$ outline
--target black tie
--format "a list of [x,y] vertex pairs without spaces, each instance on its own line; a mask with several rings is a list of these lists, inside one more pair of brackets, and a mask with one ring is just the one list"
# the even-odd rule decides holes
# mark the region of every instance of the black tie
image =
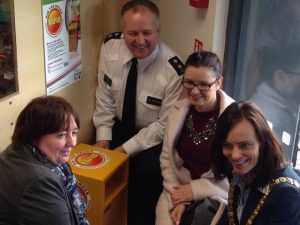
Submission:
[[126,129],[128,129],[128,133],[130,133],[130,135],[134,135],[135,129],[135,124],[136,104],[136,93],[137,73],[137,60],[138,59],[134,58],[130,61],[132,61],[132,63],[128,74],[123,105],[122,122]]

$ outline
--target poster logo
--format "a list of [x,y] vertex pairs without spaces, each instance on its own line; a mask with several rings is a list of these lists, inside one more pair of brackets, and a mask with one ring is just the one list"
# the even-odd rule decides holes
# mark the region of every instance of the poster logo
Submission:
[[49,34],[49,35],[53,36],[57,36],[58,34],[62,29],[63,24],[62,17],[62,11],[58,5],[55,5],[51,6],[49,11],[48,12],[46,16],[46,27]]
[[80,168],[84,168],[93,169],[105,166],[108,162],[109,164],[110,159],[108,155],[104,153],[96,151],[85,151],[83,152],[79,152],[75,154],[75,155],[71,157],[71,162],[76,166]]

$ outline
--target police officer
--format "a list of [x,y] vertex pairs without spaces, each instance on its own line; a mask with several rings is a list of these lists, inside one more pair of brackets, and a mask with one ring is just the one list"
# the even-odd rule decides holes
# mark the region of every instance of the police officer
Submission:
[[[146,0],[134,0],[126,3],[121,10],[123,32],[118,32],[110,34],[106,37],[101,47],[98,79],[99,83],[96,93],[96,109],[93,116],[94,124],[96,128],[96,146],[112,149],[129,154],[130,158],[129,178],[128,215],[128,225],[154,225],[155,215],[155,207],[159,196],[162,190],[162,180],[159,162],[166,120],[170,107],[181,95],[181,77],[184,65],[171,49],[159,40],[160,25],[158,8],[153,2]],[[135,106],[123,104],[128,74],[134,57],[137,59],[137,76]],[[128,127],[124,126],[122,114],[124,107],[135,107],[135,132],[130,134]]]

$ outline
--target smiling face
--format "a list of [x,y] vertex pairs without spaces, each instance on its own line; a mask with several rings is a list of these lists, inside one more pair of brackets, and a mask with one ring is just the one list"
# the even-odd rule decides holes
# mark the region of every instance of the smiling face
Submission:
[[246,175],[244,176],[250,175],[253,168],[257,165],[259,157],[259,150],[260,144],[257,138],[254,127],[252,125],[248,120],[244,119],[242,121],[237,123],[229,132],[227,137],[223,144],[223,154],[228,160],[231,164],[233,169],[233,172],[240,175]]
[[[191,104],[195,106],[196,110],[200,112],[204,112],[209,111],[215,109],[215,107],[217,103],[217,90],[221,87],[222,81],[222,76],[219,80],[206,91],[199,91],[197,87],[191,88],[193,89],[185,88],[184,87],[184,92]],[[201,66],[199,67],[188,66],[185,71],[184,78],[185,81],[191,81],[194,83],[209,84],[213,82],[217,79],[217,77],[213,71],[208,67]]]
[[39,140],[35,142],[35,145],[45,154],[46,154],[50,161],[55,164],[59,164],[67,162],[69,158],[70,154],[77,142],[77,134],[78,128],[75,121],[73,116],[70,116],[70,123],[69,127],[65,130],[63,130],[53,133],[42,136]]
[[149,56],[155,49],[158,43],[159,39],[159,29],[160,27],[158,19],[155,14],[152,13],[148,8],[142,7],[139,11],[135,11],[131,10],[127,11],[123,16],[123,29],[124,39],[127,47],[137,59],[143,59]]

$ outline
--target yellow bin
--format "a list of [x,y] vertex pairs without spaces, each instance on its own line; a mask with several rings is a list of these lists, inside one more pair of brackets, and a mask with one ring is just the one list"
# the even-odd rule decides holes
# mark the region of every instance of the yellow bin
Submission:
[[91,225],[127,225],[127,192],[128,170],[128,156],[122,153],[109,150],[98,147],[85,144],[79,144],[72,150],[69,163],[73,171],[79,182],[79,188],[85,203],[88,207],[87,214],[89,221]]

